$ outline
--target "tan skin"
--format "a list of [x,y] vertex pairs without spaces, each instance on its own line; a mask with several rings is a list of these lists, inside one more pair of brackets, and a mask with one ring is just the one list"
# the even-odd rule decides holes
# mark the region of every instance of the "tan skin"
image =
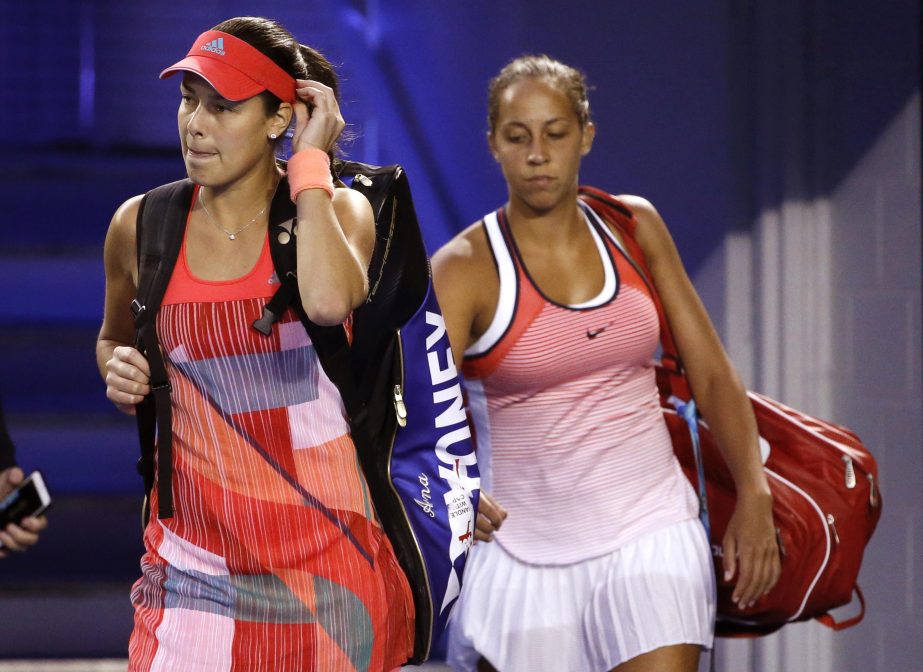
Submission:
[[[593,123],[581,124],[565,93],[542,78],[522,78],[502,91],[496,126],[488,136],[490,150],[504,172],[509,196],[506,211],[511,229],[530,274],[545,295],[559,303],[576,305],[599,294],[604,282],[602,263],[576,203],[580,159],[590,151],[595,133]],[[642,197],[623,195],[618,197],[632,209],[638,221],[637,239],[645,255],[702,415],[708,422],[734,477],[739,500],[723,540],[725,581],[735,581],[733,598],[739,605],[751,605],[775,585],[781,569],[771,510],[772,498],[760,463],[756,424],[743,387],[694,288],[685,271],[669,231],[654,207]],[[500,283],[483,228],[476,223],[458,235],[433,256],[434,279],[453,351],[461,354],[487,330],[496,309]],[[667,646],[637,657],[614,668],[620,672],[696,671],[700,647],[691,645]],[[501,504],[482,492],[475,538],[488,542],[507,516]]]
[[[345,125],[332,89],[314,80],[296,80],[296,103],[282,103],[276,112],[269,114],[259,96],[236,102],[225,99],[201,78],[188,72],[182,80],[177,118],[182,150],[189,178],[200,185],[210,214],[225,230],[236,232],[270,202],[279,179],[270,135],[281,136],[295,115],[295,127],[292,143],[294,152],[312,148],[329,151]],[[370,204],[362,195],[347,189],[336,189],[332,201],[322,189],[303,190],[297,198],[298,226],[297,270],[303,307],[312,321],[324,325],[340,325],[367,296],[367,269],[374,244],[374,223]],[[136,196],[123,203],[113,217],[105,243],[106,295],[103,324],[97,342],[97,364],[107,386],[107,396],[121,411],[134,415],[135,407],[150,391],[148,362],[134,346],[134,324],[128,307],[137,292],[135,224],[141,196]],[[257,263],[268,226],[268,209],[232,241],[207,218],[199,200],[191,213],[187,234],[187,263],[192,274],[206,280],[229,280],[243,276]]]

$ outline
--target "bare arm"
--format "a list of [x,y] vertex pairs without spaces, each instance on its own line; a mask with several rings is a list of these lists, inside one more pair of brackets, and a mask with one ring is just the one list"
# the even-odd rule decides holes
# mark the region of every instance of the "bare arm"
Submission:
[[137,214],[141,196],[127,200],[114,214],[107,234],[104,251],[104,261],[106,277],[106,290],[103,321],[96,345],[96,356],[98,368],[107,385],[107,396],[122,412],[134,414],[134,405],[140,402],[149,392],[148,384],[150,371],[146,360],[134,347],[134,325],[129,306],[137,291],[136,235],[135,230]]
[[[471,227],[438,250],[432,259],[434,287],[442,310],[451,347],[456,363],[460,367],[466,350],[483,332],[492,317],[498,291],[498,284],[490,280],[496,277],[496,271],[492,266],[483,233],[479,227]],[[494,531],[498,530],[508,513],[487,493],[481,490],[475,534],[476,541],[490,541]]]
[[[306,189],[297,197],[298,227],[297,271],[299,290],[303,307],[309,318],[317,324],[330,326],[342,323],[367,297],[368,289],[367,271],[374,246],[375,235],[373,211],[366,198],[350,189],[336,189],[332,201],[322,189]],[[317,149],[328,153],[345,126],[333,89],[317,81],[298,79],[296,83],[297,100],[293,106],[296,121],[292,144],[294,152]]]
[[309,189],[301,192],[298,197],[297,273],[302,304],[309,318],[317,324],[334,325],[342,323],[354,308],[364,301],[368,292],[367,271],[374,245],[374,222],[371,206],[366,198],[359,193],[349,189],[336,189],[333,201],[320,189]]
[[637,239],[644,252],[699,409],[708,423],[732,474],[737,492],[737,506],[723,541],[725,581],[739,573],[733,597],[744,608],[775,585],[780,570],[779,557],[772,517],[772,498],[759,456],[757,425],[746,391],[725,351],[706,311],[684,268],[675,245],[663,220],[650,203],[638,197],[620,196],[634,211],[638,221]]
[[473,231],[469,229],[448,242],[434,254],[431,260],[434,288],[442,309],[453,355],[460,367],[466,349],[477,339],[476,324],[481,313],[485,312],[484,283],[477,282],[485,268],[480,262],[476,244],[472,241]]

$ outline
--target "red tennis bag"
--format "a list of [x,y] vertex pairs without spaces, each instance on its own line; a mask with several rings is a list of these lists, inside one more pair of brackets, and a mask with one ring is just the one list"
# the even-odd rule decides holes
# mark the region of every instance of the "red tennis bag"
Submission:
[[[719,582],[716,634],[725,636],[769,634],[790,622],[814,619],[836,630],[857,624],[864,615],[865,603],[856,581],[864,551],[882,513],[876,462],[857,436],[844,427],[812,417],[762,395],[748,391],[757,422],[764,468],[773,497],[773,514],[782,555],[782,573],[776,586],[749,609],[740,609],[731,600],[733,586]],[[651,289],[661,322],[662,363],[656,371],[661,403],[677,457],[694,487],[698,487],[697,468],[690,426],[679,410],[691,399],[690,390],[642,251],[634,238],[635,220],[629,208],[608,194],[590,187],[580,187],[580,199],[621,233],[623,241],[633,262]],[[733,479],[705,421],[696,420],[701,453],[712,551],[718,578],[722,575],[722,541],[737,499]],[[860,600],[859,614],[838,623],[828,612],[851,601],[854,592]]]

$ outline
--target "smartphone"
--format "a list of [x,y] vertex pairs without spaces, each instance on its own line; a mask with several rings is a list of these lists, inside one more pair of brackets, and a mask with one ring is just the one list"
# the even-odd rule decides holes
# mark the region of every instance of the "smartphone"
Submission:
[[19,523],[24,517],[41,515],[51,504],[52,500],[40,471],[34,471],[21,482],[18,487],[0,502],[0,529],[4,529],[9,523]]

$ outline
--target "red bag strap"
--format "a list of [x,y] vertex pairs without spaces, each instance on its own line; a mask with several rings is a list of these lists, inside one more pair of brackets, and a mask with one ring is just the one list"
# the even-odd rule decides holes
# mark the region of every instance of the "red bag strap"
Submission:
[[835,631],[839,631],[854,626],[863,620],[866,606],[863,593],[857,583],[853,589],[858,598],[860,605],[860,612],[856,615],[845,620],[837,622],[833,616],[829,612],[816,617],[817,621]]
[[659,318],[663,366],[674,376],[682,377],[684,390],[688,388],[684,374],[684,369],[675,344],[666,316],[644,253],[636,238],[637,220],[630,208],[609,193],[591,186],[580,186],[578,190],[578,198],[618,231],[621,235],[631,261],[649,288]]

